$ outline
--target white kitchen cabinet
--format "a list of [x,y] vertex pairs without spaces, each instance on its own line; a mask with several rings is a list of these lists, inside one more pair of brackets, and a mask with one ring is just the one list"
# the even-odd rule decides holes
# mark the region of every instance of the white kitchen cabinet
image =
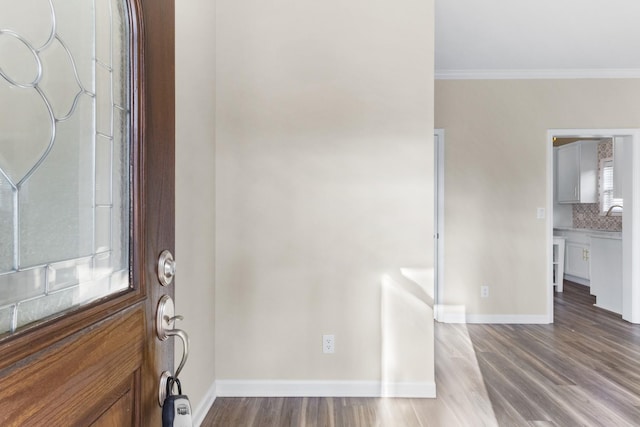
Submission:
[[557,179],[556,179],[558,203],[596,203],[598,199],[597,190],[597,174],[598,170],[597,153],[597,147],[598,141],[578,141],[573,143],[564,145],[557,149]]
[[566,256],[564,273],[576,277],[586,280],[590,280],[590,245],[566,241],[565,252]]
[[596,298],[596,306],[620,314],[622,313],[622,287],[623,283],[622,270],[622,240],[618,238],[591,236],[591,286],[590,291]]
[[590,239],[587,233],[587,230],[570,228],[559,228],[554,230],[554,236],[565,237],[565,256],[564,269],[565,279],[579,283],[583,285],[589,286],[590,274]]
[[579,154],[580,150],[578,144],[570,144],[558,148],[557,155],[557,195],[559,203],[572,203],[579,201],[578,193],[580,173]]

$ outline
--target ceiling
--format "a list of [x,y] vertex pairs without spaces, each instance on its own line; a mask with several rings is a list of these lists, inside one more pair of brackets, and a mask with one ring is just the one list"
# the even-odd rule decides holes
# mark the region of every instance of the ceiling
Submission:
[[436,47],[435,52],[436,76],[442,78],[483,76],[498,78],[502,76],[575,77],[640,77],[640,0],[436,0]]

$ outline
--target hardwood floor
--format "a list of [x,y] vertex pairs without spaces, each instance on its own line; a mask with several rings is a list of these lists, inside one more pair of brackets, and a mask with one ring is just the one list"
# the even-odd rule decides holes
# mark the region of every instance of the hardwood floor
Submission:
[[640,426],[640,327],[621,320],[621,316],[593,307],[594,299],[588,293],[588,288],[565,281],[564,294],[555,294],[555,325],[467,325],[499,425],[528,425],[577,426]]
[[260,426],[269,427],[294,426],[348,426],[352,427],[389,426],[451,427],[456,426],[640,426],[640,326],[623,322],[619,316],[594,307],[587,288],[565,281],[564,292],[555,296],[555,325],[466,325],[436,324],[436,367],[437,399],[321,398],[218,398],[203,423],[203,427],[223,426],[228,427]]

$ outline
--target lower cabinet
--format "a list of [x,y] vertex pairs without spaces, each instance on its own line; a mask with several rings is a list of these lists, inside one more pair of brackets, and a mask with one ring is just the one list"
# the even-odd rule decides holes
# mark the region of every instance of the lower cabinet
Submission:
[[612,233],[592,231],[554,229],[554,235],[565,238],[565,257],[564,272],[566,278],[590,287],[590,293],[597,298],[595,305],[610,311],[621,314],[622,310],[622,289],[623,285],[622,262],[622,240],[621,233]]
[[590,280],[590,245],[582,243],[577,243],[567,240],[565,247],[565,274],[577,277],[586,280]]
[[591,286],[590,293],[596,297],[596,305],[600,307],[611,311],[620,314],[622,313],[622,289],[623,285],[622,268],[622,240],[592,236],[591,241],[592,254],[593,254],[591,266]]

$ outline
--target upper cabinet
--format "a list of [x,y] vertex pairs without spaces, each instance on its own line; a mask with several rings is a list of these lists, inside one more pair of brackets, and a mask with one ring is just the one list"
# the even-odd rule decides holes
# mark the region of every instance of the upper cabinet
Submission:
[[559,203],[573,203],[578,202],[579,198],[578,192],[580,184],[580,147],[576,144],[563,145],[557,149],[557,195]]
[[558,203],[596,203],[598,200],[597,187],[597,175],[598,171],[597,150],[598,141],[579,141],[557,148],[557,193]]

